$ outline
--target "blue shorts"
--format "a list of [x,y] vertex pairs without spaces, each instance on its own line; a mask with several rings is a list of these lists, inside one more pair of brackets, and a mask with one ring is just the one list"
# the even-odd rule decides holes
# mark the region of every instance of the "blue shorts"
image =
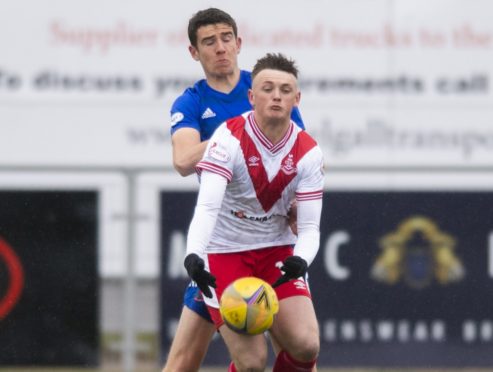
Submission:
[[184,298],[184,305],[199,315],[207,321],[213,323],[209,313],[206,305],[203,299],[201,292],[194,282],[191,282],[187,287],[185,291]]

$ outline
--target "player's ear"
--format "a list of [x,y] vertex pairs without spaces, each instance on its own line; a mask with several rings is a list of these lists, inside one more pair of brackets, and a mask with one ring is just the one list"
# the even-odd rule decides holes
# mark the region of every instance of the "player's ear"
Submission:
[[194,60],[199,61],[199,54],[197,48],[196,48],[192,45],[190,45],[188,49],[190,54]]
[[253,93],[252,89],[249,89],[248,92],[248,97],[250,104],[252,107],[253,109],[254,107],[254,100]]
[[297,94],[296,95],[295,102],[295,106],[298,106],[300,102],[301,98],[301,91],[298,90]]
[[239,54],[241,50],[242,41],[241,37],[237,37],[236,41],[237,45],[237,54]]

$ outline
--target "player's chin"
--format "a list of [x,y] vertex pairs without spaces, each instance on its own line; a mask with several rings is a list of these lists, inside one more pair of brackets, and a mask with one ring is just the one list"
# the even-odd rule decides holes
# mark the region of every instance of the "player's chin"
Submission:
[[229,75],[234,73],[234,69],[231,63],[220,63],[215,66],[215,70],[216,74],[221,75]]
[[271,120],[284,121],[290,117],[290,116],[287,112],[287,111],[280,109],[270,109],[268,112],[268,116],[269,116]]

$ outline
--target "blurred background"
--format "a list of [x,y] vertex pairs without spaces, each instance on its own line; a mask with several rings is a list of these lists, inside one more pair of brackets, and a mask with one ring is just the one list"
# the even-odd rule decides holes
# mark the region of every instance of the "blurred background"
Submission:
[[[194,207],[197,188],[196,177],[180,178],[172,168],[169,109],[175,97],[203,75],[200,65],[188,55],[187,21],[196,11],[212,6],[224,9],[236,19],[243,42],[239,67],[250,70],[257,59],[267,52],[281,52],[295,59],[300,70],[301,110],[307,130],[317,139],[325,155],[326,180],[320,251],[310,270],[310,282],[320,323],[322,347],[319,370],[335,371],[416,369],[493,371],[493,95],[490,80],[493,76],[493,3],[488,0],[338,0],[202,1],[170,3],[154,0],[63,1],[0,0],[0,367],[2,371],[22,371],[43,367],[47,370],[159,371],[175,331],[187,280],[183,265],[186,232]],[[225,370],[229,359],[219,337],[212,342],[204,366]]]

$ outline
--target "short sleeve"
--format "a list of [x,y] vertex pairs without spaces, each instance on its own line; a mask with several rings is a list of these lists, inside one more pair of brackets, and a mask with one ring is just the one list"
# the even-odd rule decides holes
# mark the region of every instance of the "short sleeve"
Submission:
[[170,112],[171,118],[171,125],[170,132],[172,136],[175,131],[181,128],[186,127],[193,128],[200,132],[200,123],[199,104],[196,97],[192,94],[190,89],[187,89],[182,95],[177,98],[173,104]]
[[298,164],[298,168],[301,169],[301,177],[296,190],[296,199],[299,201],[320,199],[322,198],[324,183],[323,156],[321,149],[317,146],[316,146],[308,152]]
[[199,175],[204,170],[219,174],[226,178],[230,183],[232,179],[235,159],[238,149],[238,142],[236,138],[234,138],[224,122],[214,133],[208,144],[203,157],[196,167],[197,172]]

